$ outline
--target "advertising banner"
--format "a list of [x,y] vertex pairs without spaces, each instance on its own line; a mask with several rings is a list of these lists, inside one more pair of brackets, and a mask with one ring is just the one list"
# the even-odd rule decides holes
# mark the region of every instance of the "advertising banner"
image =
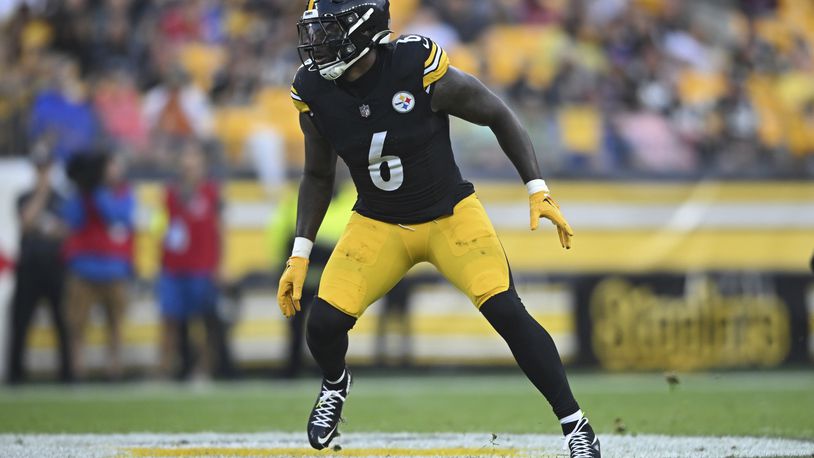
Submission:
[[807,303],[808,291],[812,283],[811,275],[740,273],[715,273],[711,274],[594,275],[575,279],[575,295],[580,353],[580,362],[613,370],[696,370],[714,368],[774,367],[786,363],[807,361],[811,329]]

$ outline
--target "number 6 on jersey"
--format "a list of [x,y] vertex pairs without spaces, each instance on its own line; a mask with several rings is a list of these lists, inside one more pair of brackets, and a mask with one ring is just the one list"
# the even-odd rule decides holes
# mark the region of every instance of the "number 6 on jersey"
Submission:
[[[382,156],[385,140],[387,135],[387,131],[375,133],[373,136],[369,153],[369,170],[372,181],[376,187],[385,191],[394,191],[400,188],[403,183],[404,177],[403,165],[399,157],[395,156]],[[389,171],[390,178],[386,180],[382,175],[382,163],[386,163]]]

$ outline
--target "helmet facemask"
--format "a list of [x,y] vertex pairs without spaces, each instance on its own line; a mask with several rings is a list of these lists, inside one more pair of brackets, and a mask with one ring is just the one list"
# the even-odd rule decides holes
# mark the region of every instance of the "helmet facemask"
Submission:
[[351,66],[369,52],[372,46],[385,41],[390,34],[390,30],[384,30],[374,34],[371,17],[375,11],[371,8],[361,15],[353,10],[336,16],[330,15],[320,16],[316,10],[306,11],[302,18],[298,23],[299,44],[298,53],[305,67],[310,71],[319,71],[322,77],[329,80],[336,80]]

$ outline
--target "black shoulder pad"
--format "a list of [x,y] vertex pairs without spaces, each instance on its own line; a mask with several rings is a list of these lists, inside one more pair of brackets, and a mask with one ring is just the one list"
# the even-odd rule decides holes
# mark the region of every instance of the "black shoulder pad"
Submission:
[[308,102],[314,92],[314,83],[313,79],[315,75],[319,77],[318,72],[310,72],[303,66],[301,66],[296,73],[291,86],[291,96],[294,106],[302,113],[310,111],[310,108]]
[[418,35],[401,36],[395,43],[394,56],[394,69],[406,75],[415,72],[422,76],[424,88],[443,77],[449,66],[449,59],[446,52],[430,38]]

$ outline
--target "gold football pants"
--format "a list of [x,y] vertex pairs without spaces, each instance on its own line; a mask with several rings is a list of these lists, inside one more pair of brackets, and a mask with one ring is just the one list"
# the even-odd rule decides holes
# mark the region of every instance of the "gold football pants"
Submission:
[[508,264],[502,247],[484,209],[476,195],[472,194],[456,205],[453,214],[430,222],[412,225],[401,225],[382,222],[354,213],[325,267],[317,296],[343,312],[357,318],[363,314],[367,307],[385,294],[402,279],[409,269],[419,262],[430,262],[455,286],[469,297],[478,308],[491,297],[508,290],[510,285]]

